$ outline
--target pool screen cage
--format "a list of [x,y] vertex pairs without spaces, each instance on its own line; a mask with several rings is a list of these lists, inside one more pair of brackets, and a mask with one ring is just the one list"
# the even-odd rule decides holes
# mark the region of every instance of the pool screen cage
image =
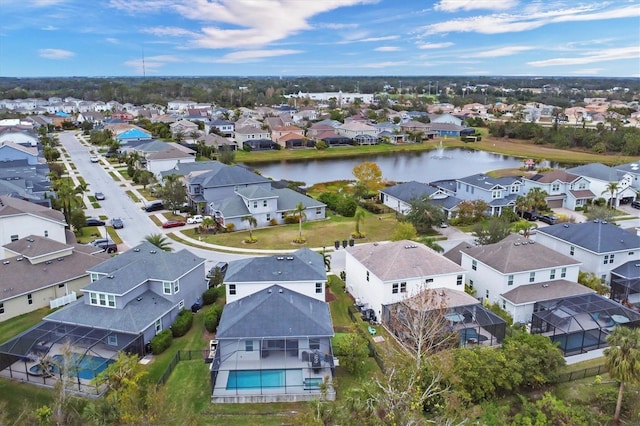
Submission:
[[617,326],[627,326],[636,327],[640,326],[640,314],[602,296],[593,293],[557,300],[540,302],[535,305],[531,326],[531,333],[545,335],[558,344],[559,349],[567,356],[584,353],[590,350],[607,347],[606,336]]
[[329,337],[313,338],[302,337],[298,338],[284,338],[220,339],[211,366],[211,381],[213,397],[229,397],[229,403],[233,397],[240,396],[319,394],[325,381],[330,384],[335,373],[334,358]]
[[101,394],[99,390],[89,382],[106,368],[107,364],[112,362],[118,351],[142,354],[144,350],[142,337],[107,330],[53,322],[45,321],[0,345],[0,374],[9,378],[52,387],[59,380],[64,380],[71,389],[84,393]]

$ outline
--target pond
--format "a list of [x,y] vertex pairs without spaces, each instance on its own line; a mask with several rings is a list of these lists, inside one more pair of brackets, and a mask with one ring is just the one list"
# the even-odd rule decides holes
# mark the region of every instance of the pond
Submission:
[[[277,180],[281,179],[304,182],[306,187],[317,183],[341,180],[353,180],[352,171],[353,167],[365,161],[376,162],[381,169],[384,179],[397,182],[404,182],[413,180],[425,183],[443,179],[453,179],[498,169],[511,168],[517,168],[523,166],[523,159],[482,151],[456,149],[440,149],[436,151],[429,151],[360,157],[323,159],[307,161],[283,161],[261,164],[256,167],[263,176]],[[552,166],[548,162],[540,166]]]

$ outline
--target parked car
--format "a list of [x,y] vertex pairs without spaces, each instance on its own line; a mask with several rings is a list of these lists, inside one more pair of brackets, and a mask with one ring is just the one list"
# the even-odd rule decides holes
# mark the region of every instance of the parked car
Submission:
[[99,238],[88,244],[90,245],[99,248],[108,253],[114,253],[118,251],[118,250],[117,246],[114,241],[106,238]]
[[228,263],[226,262],[217,262],[215,266],[211,268],[207,274],[207,278],[211,278],[214,274],[217,267],[220,271],[223,275],[226,273],[228,267]]
[[143,209],[147,212],[162,210],[164,209],[164,205],[163,201],[159,200],[158,200],[147,203]]
[[553,225],[557,223],[557,219],[556,216],[550,215],[542,215],[544,216],[539,216],[538,219],[539,220],[550,225]]
[[526,211],[516,210],[517,215],[522,217],[524,219],[531,221],[535,221],[539,218],[536,211]]
[[112,227],[115,229],[120,229],[124,228],[123,220],[120,218],[116,217],[111,220]]
[[96,155],[91,155],[90,157],[90,161],[93,163],[98,163],[99,161],[99,157]]
[[101,192],[96,192],[95,195],[94,194],[96,200],[105,200],[105,195]]
[[184,226],[185,224],[185,222],[184,221],[174,220],[169,220],[165,222],[162,225],[163,228],[170,228]]
[[638,209],[640,209],[640,201],[635,201],[631,202],[631,207]]
[[195,215],[188,218],[187,219],[187,223],[189,224],[202,223],[203,219],[203,216],[201,215]]
[[86,226],[104,226],[105,224],[105,222],[104,221],[97,218],[87,218],[86,221]]

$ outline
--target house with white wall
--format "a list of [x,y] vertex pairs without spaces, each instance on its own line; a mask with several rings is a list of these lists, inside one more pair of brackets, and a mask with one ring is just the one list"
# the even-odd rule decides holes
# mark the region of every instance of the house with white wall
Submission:
[[582,271],[593,273],[600,278],[603,283],[610,283],[610,271],[630,261],[640,260],[640,236],[625,230],[615,224],[604,221],[596,220],[577,224],[571,223],[558,224],[539,228],[536,235],[536,243],[550,248],[562,254],[573,258],[580,262]]
[[440,206],[448,217],[452,217],[455,213],[457,207],[461,200],[448,194],[444,191],[438,188],[422,183],[415,181],[410,181],[385,188],[380,190],[380,199],[384,205],[397,212],[402,214],[406,214],[410,211],[412,200],[428,198],[432,204]]
[[442,288],[464,290],[465,269],[426,246],[409,240],[403,240],[394,242],[368,243],[346,248],[346,290],[361,303],[374,311],[378,318],[381,318],[383,306],[396,303],[427,289]]
[[550,208],[565,208],[573,210],[577,207],[582,207],[596,197],[590,189],[590,181],[582,176],[569,173],[563,170],[553,170],[545,172],[539,173],[532,176],[526,176],[522,177],[522,188],[524,195],[534,188],[539,188],[549,194],[546,198],[547,204]]
[[[636,182],[632,173],[599,163],[592,163],[568,169],[566,172],[583,177],[590,182],[589,189],[594,193],[595,197],[601,197],[605,199],[609,205],[617,207],[624,198],[626,202],[636,198],[637,190],[633,187]],[[609,185],[614,182],[617,186],[612,195],[609,189]],[[613,198],[613,203],[610,199]]]

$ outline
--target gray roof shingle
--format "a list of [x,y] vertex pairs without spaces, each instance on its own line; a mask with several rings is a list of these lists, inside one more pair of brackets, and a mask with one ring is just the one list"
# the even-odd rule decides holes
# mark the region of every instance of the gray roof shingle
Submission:
[[595,291],[577,283],[565,280],[554,280],[541,283],[521,285],[510,290],[502,294],[502,297],[514,304],[521,304],[532,303],[540,301],[545,301],[580,295],[594,293]]
[[405,202],[408,202],[414,199],[429,197],[439,190],[426,184],[415,181],[410,181],[408,182],[396,185],[383,189],[380,192],[391,196]]
[[326,281],[326,272],[322,255],[307,248],[301,248],[293,253],[285,255],[280,255],[250,258],[237,260],[229,262],[228,269],[225,275],[225,282],[272,282],[276,280],[280,282],[295,281]]
[[606,253],[619,251],[634,250],[640,249],[640,236],[635,235],[626,231],[614,224],[601,221],[593,221],[576,224],[570,223],[553,225],[537,229],[538,233],[547,235],[564,241],[595,253]]

